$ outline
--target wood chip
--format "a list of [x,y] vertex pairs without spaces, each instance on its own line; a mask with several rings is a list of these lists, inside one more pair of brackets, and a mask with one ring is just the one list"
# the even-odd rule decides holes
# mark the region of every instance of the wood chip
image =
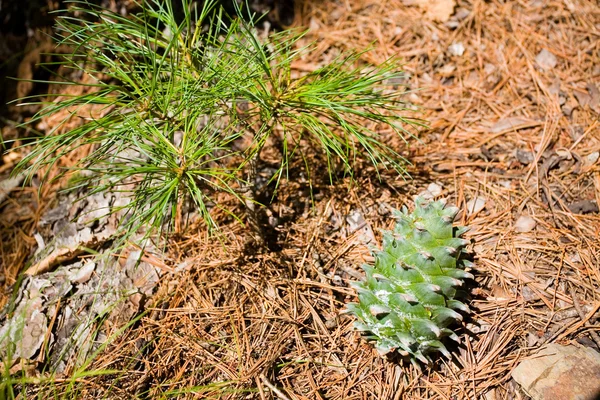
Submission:
[[533,120],[521,117],[512,117],[506,118],[500,120],[491,127],[490,130],[493,133],[497,134],[522,129],[534,127],[538,126],[542,124],[540,121]]

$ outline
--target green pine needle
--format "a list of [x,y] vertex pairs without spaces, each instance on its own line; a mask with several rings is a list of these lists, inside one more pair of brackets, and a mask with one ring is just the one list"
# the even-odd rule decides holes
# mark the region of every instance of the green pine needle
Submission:
[[[62,54],[59,64],[73,71],[74,76],[86,75],[89,79],[84,94],[49,99],[29,124],[66,110],[69,116],[44,137],[40,138],[17,168],[28,171],[29,178],[58,163],[60,158],[84,146],[90,146],[93,151],[76,166],[78,179],[74,188],[88,187],[87,194],[110,190],[128,196],[128,201],[107,211],[123,213],[121,235],[126,238],[142,229],[148,235],[172,230],[180,203],[191,200],[209,229],[218,228],[210,213],[219,192],[228,192],[244,204],[245,166],[256,160],[271,136],[281,145],[281,165],[273,177],[278,185],[293,156],[300,152],[300,141],[310,141],[326,155],[330,176],[334,165],[341,165],[351,177],[356,158],[367,158],[377,168],[391,168],[404,175],[406,161],[384,141],[376,129],[388,127],[405,140],[410,135],[407,129],[420,123],[404,116],[408,107],[401,100],[402,92],[385,88],[402,76],[395,59],[376,67],[359,67],[361,53],[344,55],[314,71],[298,78],[292,76],[292,63],[312,48],[297,46],[304,32],[283,31],[261,41],[255,28],[256,18],[240,8],[233,18],[226,17],[214,0],[205,2],[201,9],[189,0],[180,0],[182,13],[175,11],[173,1],[147,0],[138,14],[127,17],[84,1],[69,1],[69,10],[58,18],[57,43],[73,50],[66,57]],[[86,121],[74,129],[62,129],[72,115]],[[63,77],[58,83],[66,85],[80,84]],[[95,105],[95,117],[84,112]],[[250,143],[242,149],[238,143]]]

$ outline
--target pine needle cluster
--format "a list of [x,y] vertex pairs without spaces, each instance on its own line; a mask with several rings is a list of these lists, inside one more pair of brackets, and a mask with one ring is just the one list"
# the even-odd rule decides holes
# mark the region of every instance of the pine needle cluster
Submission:
[[[184,203],[191,202],[210,229],[218,227],[210,211],[219,205],[217,195],[224,192],[236,197],[243,204],[254,201],[246,190],[252,183],[252,170],[269,140],[278,144],[282,162],[272,179],[279,184],[294,156],[302,156],[302,143],[309,143],[324,154],[331,174],[340,167],[351,176],[356,157],[367,158],[378,168],[392,168],[404,175],[405,160],[384,141],[376,129],[391,130],[404,139],[409,136],[407,129],[419,122],[405,117],[407,108],[401,97],[403,91],[389,88],[403,77],[396,59],[375,67],[360,65],[360,53],[345,54],[312,72],[296,77],[292,72],[293,63],[312,49],[298,44],[304,33],[290,30],[272,34],[263,39],[255,27],[258,18],[239,7],[236,15],[227,16],[214,0],[197,3],[190,0],[146,0],[136,15],[126,16],[83,1],[69,2],[68,12],[59,16],[56,29],[58,45],[73,49],[68,55],[60,55],[59,65],[72,71],[57,82],[66,85],[86,85],[90,89],[81,94],[53,99],[47,95],[43,108],[29,123],[66,111],[85,120],[74,129],[62,129],[62,122],[37,141],[18,167],[28,171],[30,177],[55,164],[60,158],[85,146],[93,150],[77,164],[77,187],[85,187],[87,195],[108,190],[123,192],[130,200],[106,212],[119,212],[129,217],[122,220],[122,233],[125,237],[143,228],[147,233],[171,231]],[[100,116],[85,115],[90,106],[101,107]],[[86,84],[72,77],[89,77]]]

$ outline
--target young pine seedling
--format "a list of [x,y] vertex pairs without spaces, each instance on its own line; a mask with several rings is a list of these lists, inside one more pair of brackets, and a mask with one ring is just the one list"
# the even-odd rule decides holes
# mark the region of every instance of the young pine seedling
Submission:
[[[61,157],[84,148],[88,152],[71,171],[79,178],[74,186],[88,195],[104,191],[120,192],[129,199],[105,211],[122,215],[120,236],[126,238],[142,229],[147,235],[178,229],[183,207],[192,203],[210,230],[218,227],[210,211],[220,207],[217,194],[226,192],[253,210],[255,203],[253,185],[256,167],[266,143],[276,143],[281,157],[278,170],[272,177],[277,186],[285,175],[292,157],[302,154],[303,144],[309,143],[325,155],[331,177],[339,165],[351,176],[356,157],[367,158],[377,168],[391,168],[404,175],[404,159],[387,145],[378,130],[390,130],[404,139],[409,135],[407,129],[420,122],[406,117],[407,106],[401,101],[402,92],[389,86],[403,77],[394,59],[377,66],[360,66],[360,53],[347,54],[298,78],[292,74],[293,63],[312,49],[298,44],[304,33],[284,31],[262,39],[255,28],[256,19],[238,8],[235,16],[227,17],[213,0],[198,3],[190,0],[146,0],[137,14],[125,16],[83,1],[69,2],[69,10],[59,17],[56,30],[58,45],[72,49],[68,56],[56,55],[61,71],[70,71],[52,84],[87,86],[82,94],[48,96],[40,112],[30,120],[30,124],[60,113],[68,115],[45,136],[39,138],[17,168],[27,170],[30,177],[57,164]],[[76,116],[83,122],[70,129],[66,122]],[[85,84],[75,77],[86,77]]]

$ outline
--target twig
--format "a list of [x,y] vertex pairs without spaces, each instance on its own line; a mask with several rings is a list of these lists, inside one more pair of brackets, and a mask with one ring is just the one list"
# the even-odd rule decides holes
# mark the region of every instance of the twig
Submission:
[[[573,308],[569,308],[555,313],[551,319],[555,322],[561,321],[567,319],[572,318],[581,314],[579,311]],[[592,310],[593,306],[589,305],[580,306],[580,308],[584,314],[588,313]],[[591,318],[600,318],[600,314],[594,316]]]
[[[569,287],[569,293],[573,300],[574,306],[582,321],[584,321],[584,326],[590,327],[594,326],[589,322],[589,318],[586,319],[585,313],[582,309],[573,287]],[[600,337],[597,332],[591,329],[589,333],[591,337],[600,349]]]
[[258,389],[259,389],[259,393],[261,400],[266,400],[266,397],[262,386],[259,377],[255,377],[256,384]]
[[556,338],[556,342],[561,340],[567,336],[575,332],[589,320],[600,308],[600,302],[596,303],[594,307],[591,312],[587,314],[584,318],[581,318],[581,321]]
[[264,384],[266,386],[274,393],[276,394],[279,399],[284,400],[290,400],[290,398],[286,396],[283,392],[273,385],[264,375],[265,374],[260,374],[260,378]]

